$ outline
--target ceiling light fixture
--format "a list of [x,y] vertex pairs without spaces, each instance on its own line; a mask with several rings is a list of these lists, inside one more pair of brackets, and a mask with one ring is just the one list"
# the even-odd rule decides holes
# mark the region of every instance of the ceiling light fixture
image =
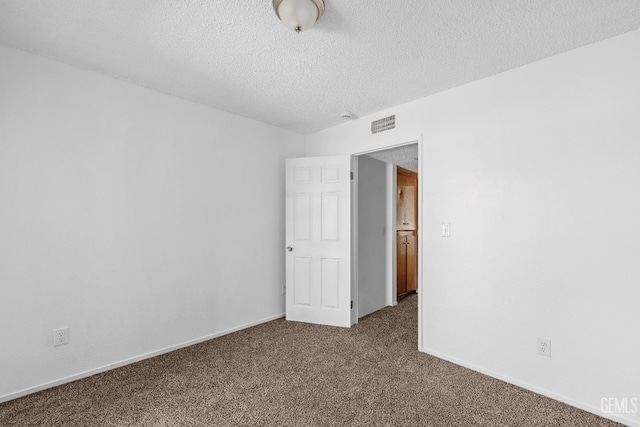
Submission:
[[277,15],[286,27],[298,33],[307,30],[313,26],[324,13],[325,5],[323,0],[273,0],[273,6]]

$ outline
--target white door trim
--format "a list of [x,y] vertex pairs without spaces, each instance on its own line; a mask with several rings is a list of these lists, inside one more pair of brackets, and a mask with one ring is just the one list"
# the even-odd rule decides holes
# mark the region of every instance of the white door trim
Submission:
[[[404,142],[384,146],[369,150],[354,153],[352,159],[352,165],[357,162],[353,159],[358,156],[418,143],[418,267],[418,350],[422,351],[423,345],[423,329],[422,322],[423,298],[426,293],[422,291],[424,282],[423,259],[424,252],[422,215],[423,211],[423,194],[424,186],[422,182],[422,151],[423,137],[422,133],[414,138],[403,138]],[[357,250],[358,244],[358,188],[357,183],[358,175],[356,170],[356,174],[351,194],[352,212],[352,257],[351,261],[353,286],[351,295],[354,301],[354,310],[351,316],[355,316],[355,321],[351,323],[357,323],[358,318],[357,305],[355,301],[358,301],[358,254]],[[393,227],[388,230],[392,238],[387,240],[387,253],[392,255],[387,261],[387,270],[393,272],[387,275],[387,287],[392,291],[392,304],[396,300],[394,292],[395,286],[394,268],[389,268],[390,264],[395,265],[395,233],[390,232],[395,229],[395,217]],[[395,197],[394,199],[393,206],[395,206]]]
[[[404,142],[386,145],[377,148],[352,154],[352,167],[357,168],[356,156],[364,155],[380,151],[404,146],[414,144],[418,144],[418,175],[419,179],[418,192],[418,301],[418,348],[421,352],[423,348],[423,334],[422,311],[424,306],[423,299],[425,292],[423,292],[423,226],[422,222],[423,204],[423,187],[422,180],[423,172],[422,168],[423,144],[423,135],[421,134],[414,138],[403,138]],[[357,323],[358,315],[357,303],[358,299],[358,254],[357,250],[358,244],[358,212],[357,181],[358,177],[357,170],[353,169],[356,177],[352,183],[352,258],[351,262],[352,266],[352,298],[354,302],[354,310],[352,310],[352,324]],[[395,220],[393,223],[393,229],[388,229],[392,238],[387,240],[387,253],[395,257]],[[391,290],[391,294],[394,295],[393,290],[395,283],[395,279],[391,274],[387,274],[387,285]],[[393,258],[387,261],[393,263]]]

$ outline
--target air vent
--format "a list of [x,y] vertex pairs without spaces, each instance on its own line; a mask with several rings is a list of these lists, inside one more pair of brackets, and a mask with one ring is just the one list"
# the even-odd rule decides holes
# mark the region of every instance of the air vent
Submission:
[[374,134],[385,131],[393,129],[396,127],[396,115],[391,116],[374,121],[371,124],[371,133]]

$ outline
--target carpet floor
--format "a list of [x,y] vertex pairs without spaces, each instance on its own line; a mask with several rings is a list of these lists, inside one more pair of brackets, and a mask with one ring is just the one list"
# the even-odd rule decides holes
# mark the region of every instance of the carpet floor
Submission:
[[610,426],[619,424],[420,352],[417,348],[417,295],[404,298],[396,307],[388,307],[364,318],[353,328],[345,329],[277,320],[160,356],[0,404],[0,426],[357,426],[361,425],[416,426]]

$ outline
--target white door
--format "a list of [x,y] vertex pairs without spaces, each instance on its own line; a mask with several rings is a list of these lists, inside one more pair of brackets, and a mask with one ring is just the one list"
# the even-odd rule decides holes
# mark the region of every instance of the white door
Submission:
[[287,159],[286,164],[286,320],[345,327],[351,327],[351,156],[344,155]]

